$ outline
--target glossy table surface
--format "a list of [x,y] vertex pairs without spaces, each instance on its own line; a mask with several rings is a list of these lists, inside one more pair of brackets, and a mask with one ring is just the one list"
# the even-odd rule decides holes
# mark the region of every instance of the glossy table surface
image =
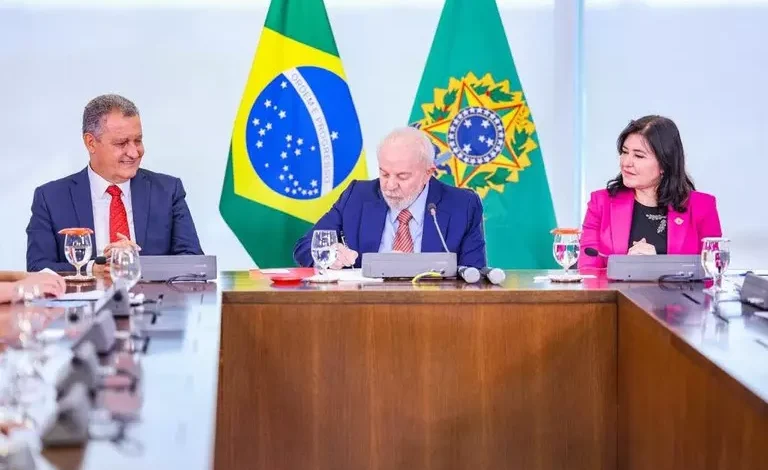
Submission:
[[765,403],[768,411],[768,316],[753,307],[741,304],[734,293],[720,294],[716,303],[711,296],[703,293],[701,283],[687,286],[667,286],[666,290],[654,285],[637,287],[625,292],[627,296],[656,320],[660,326],[671,332],[685,345],[730,376]]
[[[219,292],[216,283],[179,283],[168,285],[162,284],[140,284],[132,290],[154,300],[163,295],[157,314],[152,324],[149,315],[144,315],[138,330],[149,339],[145,354],[131,354],[141,365],[143,377],[139,382],[137,395],[110,396],[111,403],[130,405],[136,402],[140,403],[139,419],[127,425],[124,438],[118,442],[90,441],[85,447],[46,449],[43,456],[57,469],[94,469],[211,468],[213,456],[220,319]],[[62,329],[70,333],[79,328],[89,315],[87,309],[69,309],[79,312],[81,319],[74,323],[59,307],[49,311],[59,316],[50,322],[48,329]],[[10,319],[14,306],[0,306],[0,336],[8,337],[12,331]],[[100,281],[96,284],[80,286],[82,290],[104,287],[104,283]],[[118,320],[118,329],[124,330],[128,328],[126,320]],[[108,365],[117,354],[127,354],[118,351],[103,360]]]

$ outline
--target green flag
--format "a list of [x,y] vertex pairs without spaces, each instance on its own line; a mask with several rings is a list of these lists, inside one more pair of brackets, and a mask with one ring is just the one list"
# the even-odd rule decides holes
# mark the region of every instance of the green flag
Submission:
[[483,202],[489,265],[509,269],[544,268],[555,267],[550,230],[556,227],[555,215],[535,125],[515,65],[495,0],[446,0],[411,113],[409,122],[426,132],[432,139],[438,155],[438,179],[448,184],[477,191]]
[[272,0],[235,121],[220,202],[220,211],[224,219],[255,262],[261,267],[291,266],[293,244],[330,208],[351,180],[368,178],[360,127],[325,8],[323,0]]

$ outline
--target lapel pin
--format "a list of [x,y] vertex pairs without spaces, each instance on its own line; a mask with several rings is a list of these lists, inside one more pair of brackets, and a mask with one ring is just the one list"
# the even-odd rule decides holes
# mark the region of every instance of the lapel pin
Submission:
[[674,219],[674,221],[677,225],[681,225],[683,223],[683,219],[679,217],[678,217]]

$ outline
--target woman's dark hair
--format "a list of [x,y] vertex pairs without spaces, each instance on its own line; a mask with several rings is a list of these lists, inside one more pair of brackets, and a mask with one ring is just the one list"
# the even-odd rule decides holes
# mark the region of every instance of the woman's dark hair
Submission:
[[[686,172],[684,150],[678,129],[674,122],[668,118],[656,115],[650,115],[631,121],[621,133],[617,140],[617,150],[620,155],[626,139],[633,134],[638,134],[644,137],[655,155],[662,171],[661,180],[657,189],[657,205],[662,208],[673,207],[675,211],[684,212],[691,191],[695,190],[694,184]],[[621,173],[607,183],[607,189],[610,195],[615,196],[621,189],[626,189]]]

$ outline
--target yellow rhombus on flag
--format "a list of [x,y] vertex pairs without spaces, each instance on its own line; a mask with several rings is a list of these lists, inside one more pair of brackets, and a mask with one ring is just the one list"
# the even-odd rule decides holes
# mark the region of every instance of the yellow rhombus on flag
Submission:
[[220,203],[220,211],[224,219],[254,261],[262,268],[293,265],[292,254],[293,244],[330,208],[352,179],[367,179],[361,129],[324,5],[323,0],[272,0],[233,128],[230,150]]

